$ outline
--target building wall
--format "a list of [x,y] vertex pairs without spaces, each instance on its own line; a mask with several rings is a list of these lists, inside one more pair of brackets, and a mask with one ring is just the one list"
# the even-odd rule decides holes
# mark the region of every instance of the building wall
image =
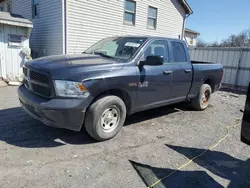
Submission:
[[21,15],[25,18],[30,19],[28,20],[32,21],[32,7],[31,0],[12,0],[12,13]]
[[63,24],[64,22],[62,14],[63,14],[63,5],[62,0],[40,0],[38,8],[40,14],[36,18],[32,18],[32,0],[12,0],[12,13],[19,14],[33,22],[33,29],[31,33],[30,39],[31,43],[30,44],[34,58],[38,57],[52,55],[60,54],[64,53],[63,47],[64,43]]
[[[124,15],[124,0],[111,1],[103,0],[99,0],[97,5],[97,0],[66,0],[67,18],[66,29],[67,33],[66,37],[67,47],[67,53],[80,53],[93,44],[103,38],[116,35],[146,35],[163,36],[177,38],[182,35],[183,19],[186,12],[178,0],[144,0],[146,1],[136,0],[136,19],[135,26],[123,25]],[[31,43],[30,45],[33,52],[33,57],[39,57],[43,56],[61,54],[65,52],[64,47],[64,20],[63,18],[64,0],[40,0],[39,7],[39,17],[32,19],[32,0],[12,0],[12,12],[20,15],[31,20],[34,26],[30,38]],[[147,24],[148,6],[152,6],[158,9],[157,22],[157,26],[156,30],[148,29]]]
[[3,78],[9,81],[21,81],[22,79],[22,67],[24,63],[25,59],[24,55],[21,52],[23,48],[29,48],[29,41],[27,38],[23,43],[23,47],[19,47],[9,46],[9,40],[8,35],[10,34],[14,34],[28,36],[29,32],[28,28],[13,26],[2,24],[0,24],[0,74]]
[[[136,0],[136,17],[135,26],[124,25],[124,1],[122,0],[111,1],[103,0],[95,1],[87,0],[67,0],[67,52],[71,54],[74,53],[80,53],[93,44],[103,38],[116,35],[150,35],[177,38],[182,35],[183,19],[185,13],[184,9],[178,0],[154,0],[156,1],[148,0]],[[147,24],[148,6],[158,8],[157,22],[157,26],[156,30],[148,29]]]
[[189,33],[190,32],[185,32],[185,39],[189,46],[196,46],[197,42],[197,34]]

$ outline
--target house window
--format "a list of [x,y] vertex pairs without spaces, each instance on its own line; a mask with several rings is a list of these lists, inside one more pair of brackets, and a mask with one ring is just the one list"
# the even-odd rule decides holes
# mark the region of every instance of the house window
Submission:
[[7,4],[7,12],[11,12],[11,2],[10,0]]
[[37,15],[38,17],[39,11],[38,7],[39,5],[39,0],[32,0],[32,15],[34,19]]
[[136,2],[132,0],[125,0],[124,21],[125,24],[134,25],[135,25],[135,21],[136,9]]
[[22,40],[23,36],[22,35],[10,34],[8,36],[9,47],[22,47],[23,43],[22,44],[23,41]]
[[7,0],[9,1],[5,1],[1,3],[0,7],[0,11],[7,12],[11,12],[11,0]]
[[156,8],[149,6],[148,11],[148,28],[152,29],[156,29],[157,21],[157,8]]
[[190,45],[193,45],[194,38],[192,36],[190,39]]

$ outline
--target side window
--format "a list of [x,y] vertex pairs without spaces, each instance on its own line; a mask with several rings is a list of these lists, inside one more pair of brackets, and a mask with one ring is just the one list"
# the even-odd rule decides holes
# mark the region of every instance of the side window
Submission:
[[144,53],[144,57],[146,60],[147,56],[159,56],[163,57],[164,61],[164,63],[168,63],[168,46],[166,41],[162,40],[159,40],[155,41],[148,46]]
[[32,0],[32,17],[35,18],[38,16],[39,12],[39,0]]
[[173,62],[178,63],[183,62],[187,62],[186,52],[184,47],[182,43],[178,42],[171,42],[173,53]]

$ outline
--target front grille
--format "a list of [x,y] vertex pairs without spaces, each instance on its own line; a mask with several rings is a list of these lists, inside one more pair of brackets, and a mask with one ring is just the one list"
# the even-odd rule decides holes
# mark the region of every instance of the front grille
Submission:
[[26,69],[24,66],[23,71],[24,76],[27,76],[27,67]]
[[32,89],[34,92],[43,96],[50,97],[52,95],[51,90],[49,87],[47,87],[39,85],[32,83]]
[[27,80],[25,79],[24,78],[23,82],[25,86],[25,87],[29,89],[29,85]]
[[37,81],[42,83],[49,84],[49,78],[46,76],[37,72],[30,70],[30,79],[33,80]]
[[52,95],[52,91],[50,85],[50,77],[46,75],[26,68],[23,68],[23,71],[25,76],[24,85],[32,92],[46,98],[50,98]]

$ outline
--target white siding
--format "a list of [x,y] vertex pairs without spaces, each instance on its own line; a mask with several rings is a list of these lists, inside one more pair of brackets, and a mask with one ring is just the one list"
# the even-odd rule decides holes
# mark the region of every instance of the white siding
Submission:
[[[20,27],[7,25],[0,25],[0,57],[1,55],[0,62],[0,68],[1,74],[3,78],[9,81],[21,81],[22,79],[22,67],[24,63],[25,59],[23,54],[21,53],[22,49],[22,47],[17,47],[9,46],[9,42],[8,37],[9,34],[26,35],[28,35],[28,31],[29,32],[27,28]],[[25,48],[29,47],[29,43],[28,38],[23,44]]]
[[197,34],[189,33],[190,32],[185,32],[185,39],[188,45],[191,46],[196,46],[197,42],[197,38],[196,40],[197,37]]
[[37,18],[32,19],[32,0],[12,0],[12,13],[19,14],[29,19],[33,22],[33,29],[30,38],[31,43],[30,44],[34,57],[38,57],[52,55],[60,54],[64,53],[63,48],[64,43],[63,34],[63,25],[64,21],[62,16],[63,10],[62,12],[63,7],[62,0],[40,0],[39,5],[39,14]]
[[[118,35],[146,35],[163,36],[175,38],[182,34],[183,20],[185,13],[184,9],[178,0],[136,0],[136,19],[135,26],[123,25],[124,15],[124,1],[122,0],[111,1],[103,0],[95,1],[97,0],[68,0],[67,5],[67,53],[80,53],[91,45],[104,37]],[[156,30],[148,29],[147,24],[148,6],[152,6],[158,9],[157,22],[157,26]]]

